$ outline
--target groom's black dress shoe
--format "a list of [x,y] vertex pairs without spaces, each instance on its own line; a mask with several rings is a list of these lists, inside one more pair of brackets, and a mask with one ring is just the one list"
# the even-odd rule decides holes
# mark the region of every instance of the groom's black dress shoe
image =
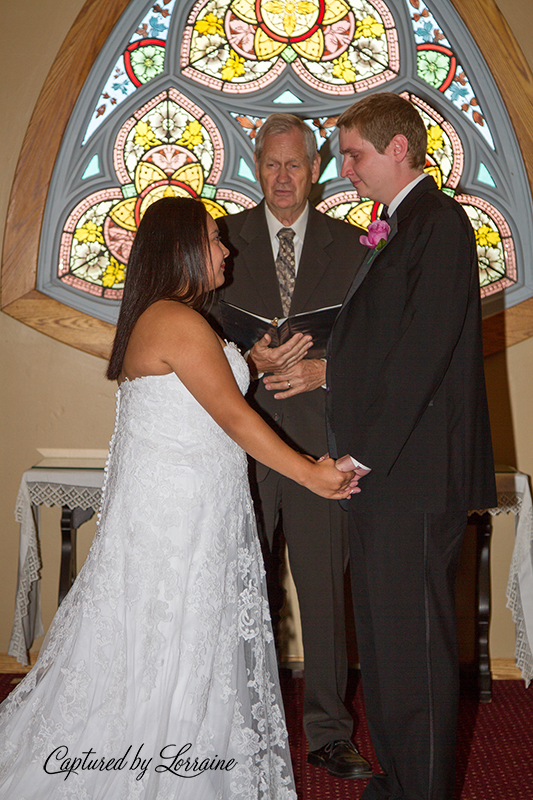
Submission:
[[354,778],[367,779],[372,777],[372,770],[369,763],[359,754],[354,744],[348,739],[330,742],[322,748],[308,753],[307,762],[312,765],[325,768],[333,776],[341,778]]

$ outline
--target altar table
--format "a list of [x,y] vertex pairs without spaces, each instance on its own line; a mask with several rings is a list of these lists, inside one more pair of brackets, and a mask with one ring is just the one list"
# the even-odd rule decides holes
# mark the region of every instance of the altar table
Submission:
[[[100,509],[104,469],[45,469],[34,467],[23,474],[16,504],[15,515],[20,524],[19,564],[14,623],[8,653],[25,665],[29,663],[28,652],[35,638],[43,634],[39,587],[41,564],[39,542],[39,505],[62,506],[62,549],[59,604],[73,582],[76,572],[76,529]],[[527,687],[533,677],[533,509],[528,474],[510,471],[496,472],[498,507],[488,511],[490,515],[513,512],[515,516],[515,542],[506,594],[516,627],[515,657]],[[470,517],[478,527],[478,602],[480,655],[479,672],[481,699],[490,700],[490,669],[488,643],[488,629],[490,614],[490,543],[491,529],[490,518],[481,511]]]

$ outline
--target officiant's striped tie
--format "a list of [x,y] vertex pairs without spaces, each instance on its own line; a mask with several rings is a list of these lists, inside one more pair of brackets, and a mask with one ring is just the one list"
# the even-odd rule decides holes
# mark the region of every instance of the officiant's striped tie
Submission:
[[276,260],[276,269],[280,290],[283,311],[284,317],[288,316],[295,282],[295,253],[293,240],[296,232],[291,228],[284,227],[279,230],[277,234],[279,241],[279,251]]

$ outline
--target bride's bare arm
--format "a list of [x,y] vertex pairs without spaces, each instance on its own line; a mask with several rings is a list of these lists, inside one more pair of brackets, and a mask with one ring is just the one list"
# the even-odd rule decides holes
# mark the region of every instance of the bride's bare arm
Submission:
[[182,304],[169,301],[160,301],[152,306],[141,316],[132,334],[125,360],[125,375],[136,378],[139,374],[162,374],[174,371],[190,392],[227,434],[255,459],[324,497],[334,499],[348,497],[350,492],[349,484],[355,473],[341,473],[330,459],[317,463],[293,450],[284,443],[244,399],[237,385],[220,341],[205,319],[197,312]]

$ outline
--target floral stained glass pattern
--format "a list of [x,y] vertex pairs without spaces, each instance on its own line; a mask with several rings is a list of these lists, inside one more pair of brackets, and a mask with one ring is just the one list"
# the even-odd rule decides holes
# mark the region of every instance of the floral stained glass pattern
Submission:
[[125,67],[129,78],[136,87],[148,82],[163,72],[164,64],[164,53],[165,41],[157,39],[145,39],[128,46],[124,54]]
[[[312,119],[304,119],[304,122],[314,131],[317,142],[317,147],[319,150],[336,128],[337,115],[328,117],[323,117]],[[261,126],[264,122],[266,118],[246,116],[232,112],[231,115],[239,124],[250,140],[253,142]]]
[[135,29],[126,48],[117,60],[106,81],[86,130],[83,143],[85,143],[114,109],[133,93],[140,86],[154,79],[163,72],[164,66],[166,41],[176,0],[160,0],[146,12]]
[[322,157],[321,175],[312,195],[320,210],[365,230],[380,213],[379,203],[360,197],[340,175],[336,123],[339,114],[359,95],[382,90],[400,92],[415,104],[427,129],[427,171],[442,189],[464,206],[477,236],[482,294],[488,297],[506,288],[513,292],[525,285],[519,266],[533,261],[529,238],[520,232],[531,230],[530,195],[517,192],[516,175],[524,173],[518,147],[494,148],[494,135],[500,135],[505,109],[488,73],[483,75],[465,45],[469,34],[456,36],[460,19],[447,0],[324,0],[155,0],[131,0],[104,53],[96,63],[91,85],[84,86],[64,141],[65,160],[71,159],[52,179],[47,206],[50,223],[43,226],[37,288],[107,321],[115,321],[134,233],[148,205],[166,195],[200,198],[214,217],[252,207],[262,196],[254,172],[253,151],[257,132],[269,114],[280,110],[298,114],[313,131]]
[[481,133],[493,149],[494,145],[493,137],[475,95],[473,88],[465,71],[459,64],[451,44],[427,6],[422,0],[406,0],[410,11],[414,35],[417,46],[417,69],[419,77],[444,94],[448,100],[465,114],[479,128]]
[[466,195],[459,195],[455,198],[462,204],[469,217],[475,232],[478,255],[481,292],[483,298],[512,285],[517,280],[516,257],[510,229],[505,219],[492,205],[478,197]]
[[276,79],[289,65],[306,84],[322,92],[338,94],[352,94],[381,84],[395,77],[399,68],[399,54],[397,36],[392,15],[381,0],[274,0],[201,0],[194,7],[185,31],[181,62],[183,73],[196,81],[225,92],[256,91]]
[[156,200],[168,196],[200,198],[214,218],[230,213],[235,213],[253,204],[248,198],[234,191],[216,187],[222,172],[224,156],[221,136],[213,121],[197,106],[173,88],[156,96],[122,126],[117,135],[113,153],[115,170],[119,186],[90,194],[70,214],[65,225],[60,247],[60,263],[58,275],[63,282],[82,291],[109,299],[121,299],[127,262],[136,230],[145,210]]
[[245,115],[234,112],[230,112],[232,117],[237,121],[249,139],[253,142],[266,117],[256,117],[248,115]]
[[301,79],[315,88],[337,94],[347,95],[378,87],[396,77],[399,70],[399,54],[397,38],[393,17],[383,2],[350,1],[350,13],[342,19],[329,25],[324,31],[325,51],[320,59],[303,58],[294,64],[294,68]]

